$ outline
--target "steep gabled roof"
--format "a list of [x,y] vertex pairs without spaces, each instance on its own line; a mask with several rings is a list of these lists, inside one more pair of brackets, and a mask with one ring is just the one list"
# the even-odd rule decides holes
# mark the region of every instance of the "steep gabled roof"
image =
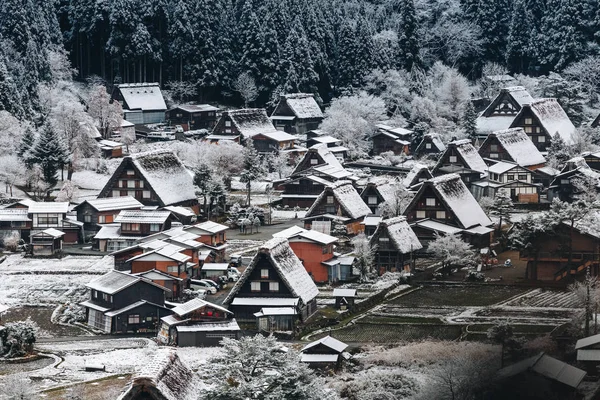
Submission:
[[372,237],[373,239],[377,238],[385,231],[397,250],[402,254],[406,254],[424,248],[404,216],[399,216],[381,221]]
[[[315,100],[313,94],[303,93],[296,93],[294,94],[287,94],[281,96],[280,102],[285,101],[290,109],[296,117],[300,119],[317,118],[323,118],[323,114],[319,106]],[[279,104],[278,105],[272,115],[276,116],[278,112]]]
[[[510,87],[502,88],[500,92],[482,113],[482,116],[487,116],[491,115],[498,104],[503,97],[507,95],[514,105],[520,108],[525,104],[529,104],[535,100],[530,94],[524,87],[520,86],[514,86]],[[517,108],[517,113],[519,110]]]
[[317,243],[327,245],[338,241],[338,238],[319,232],[312,230],[307,230],[298,226],[293,226],[282,231],[276,233],[272,235],[275,238],[283,238],[290,239],[295,237],[299,237],[307,240],[317,242]]
[[117,210],[134,209],[139,209],[144,205],[134,198],[130,196],[126,196],[122,197],[118,197],[102,198],[86,200],[74,208],[76,209],[82,206],[83,204],[88,203],[91,207],[100,212],[105,211]]
[[[348,176],[352,174],[346,171],[334,153],[323,143],[313,145],[313,146],[308,149],[303,158],[298,164],[290,176],[294,176],[311,168],[316,168],[325,169],[325,173],[333,174],[338,173]],[[309,164],[308,160],[312,158],[315,154],[319,162],[315,165],[313,164]]]
[[306,214],[306,218],[314,215],[313,214],[320,203],[325,200],[327,195],[333,195],[345,212],[348,217],[352,219],[359,219],[371,213],[370,209],[364,202],[350,181],[344,180],[333,183],[331,186],[323,188],[324,190],[315,201]]
[[409,172],[406,176],[403,181],[403,185],[408,188],[420,182],[417,181],[420,174],[425,173],[427,176],[427,180],[433,177],[428,167],[425,164],[415,163]]
[[440,135],[437,133],[428,133],[424,135],[423,139],[416,148],[415,153],[418,153],[424,150],[426,143],[431,143],[436,148],[438,152],[443,152],[447,147],[444,145]]
[[528,166],[544,164],[546,160],[522,128],[512,128],[491,133],[481,147],[482,150],[486,143],[495,137],[505,150],[513,161],[522,166]]
[[161,206],[166,206],[181,203],[187,201],[196,201],[197,199],[195,194],[192,173],[186,169],[178,157],[171,150],[158,150],[135,154],[125,157],[107,184],[102,190],[100,196],[104,197],[108,197],[109,191],[113,188],[114,182],[128,165],[132,165],[147,183],[149,187],[145,187],[154,191]]
[[265,243],[261,246],[251,262],[224,301],[223,304],[230,304],[233,299],[247,280],[254,269],[262,257],[266,257],[268,261],[277,272],[284,283],[289,289],[292,295],[298,297],[305,305],[317,296],[319,292],[315,284],[304,267],[302,263],[294,253],[285,238],[273,238]]
[[564,110],[555,98],[542,98],[534,101],[529,104],[525,104],[516,118],[517,120],[523,114],[530,110],[550,136],[554,136],[557,131],[566,144],[572,143],[574,134],[576,129]]
[[449,143],[454,145],[457,151],[461,156],[466,164],[466,167],[472,170],[483,172],[487,171],[487,166],[469,139],[462,139],[464,140],[459,140]]
[[167,110],[167,107],[163,97],[158,83],[130,83],[126,84],[120,84],[118,87],[123,97],[123,98],[130,110],[141,109],[142,111]]
[[259,133],[266,133],[276,131],[276,129],[267,114],[265,109],[257,109],[240,109],[223,112],[223,118],[227,115],[229,116],[234,126],[235,126],[245,139],[250,138]]

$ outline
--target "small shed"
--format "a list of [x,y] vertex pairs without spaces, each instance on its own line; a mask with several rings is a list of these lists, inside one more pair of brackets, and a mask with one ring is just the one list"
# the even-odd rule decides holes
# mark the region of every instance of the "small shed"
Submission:
[[577,361],[581,363],[585,366],[586,370],[594,375],[597,374],[597,366],[600,365],[600,334],[595,335],[584,338],[577,341],[575,348],[577,351]]
[[32,246],[32,251],[33,255],[54,255],[62,250],[64,232],[58,230],[53,228],[49,228],[42,231],[35,232],[30,235],[30,242]]
[[222,339],[226,337],[235,339],[239,339],[240,332],[240,328],[235,319],[229,319],[231,320],[209,323],[204,322],[191,325],[180,325],[176,326],[178,341],[178,346],[182,347],[191,346],[199,347],[200,346],[218,346]]
[[123,156],[123,145],[122,143],[110,140],[103,139],[98,141],[102,154],[103,158],[117,158]]
[[311,367],[316,368],[332,368],[335,370],[339,369],[343,360],[351,357],[346,351],[348,345],[330,336],[326,336],[307,345],[301,350],[301,362],[306,363]]
[[343,310],[353,308],[354,304],[357,293],[356,289],[333,289],[333,296],[335,299],[335,308]]
[[229,263],[204,263],[200,271],[201,277],[209,279],[216,278],[220,276],[227,276],[227,272],[229,267]]
[[259,312],[253,314],[257,320],[257,326],[259,331],[264,332],[272,332],[276,331],[278,332],[293,331],[295,327],[295,323],[297,312],[296,307],[270,307],[266,308],[262,308]]

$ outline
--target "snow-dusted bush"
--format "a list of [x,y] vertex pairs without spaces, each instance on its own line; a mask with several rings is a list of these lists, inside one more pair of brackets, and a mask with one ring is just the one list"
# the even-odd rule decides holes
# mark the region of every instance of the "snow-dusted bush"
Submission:
[[15,375],[9,375],[4,381],[3,385],[0,389],[0,394],[5,396],[6,399],[13,400],[22,400],[35,398],[35,393],[31,384],[29,378],[19,376]]
[[86,315],[85,308],[77,304],[73,303],[68,303],[60,308],[59,312],[54,321],[65,324],[73,324],[77,322],[82,322],[86,320]]
[[30,319],[14,322],[6,324],[3,330],[0,331],[0,356],[4,356],[10,358],[17,357],[21,357],[29,353],[33,350],[33,345],[36,341],[36,337],[39,327]]
[[345,399],[356,400],[393,400],[405,398],[411,395],[415,392],[417,386],[414,380],[408,377],[402,375],[394,371],[378,369],[374,369],[354,374],[352,381],[345,382],[341,385],[340,392],[341,397]]
[[19,243],[21,238],[19,232],[17,231],[9,231],[11,232],[6,232],[2,238],[2,243],[4,248],[10,251],[16,251],[18,248]]

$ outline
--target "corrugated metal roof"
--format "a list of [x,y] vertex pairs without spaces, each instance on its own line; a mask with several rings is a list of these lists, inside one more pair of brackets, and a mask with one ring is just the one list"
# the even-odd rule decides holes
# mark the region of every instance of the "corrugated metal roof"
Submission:
[[130,196],[126,196],[122,197],[117,197],[101,198],[90,200],[85,201],[98,211],[120,210],[127,209],[131,209],[140,208],[144,205],[134,198]]
[[600,343],[600,334],[596,334],[598,335],[593,335],[585,338],[579,339],[576,343],[575,349],[581,349],[589,346],[592,345]]
[[61,213],[65,214],[68,212],[69,202],[33,202],[29,207],[29,213]]
[[193,325],[177,326],[176,329],[179,332],[191,332],[214,331],[238,331],[241,329],[234,318],[226,322],[216,323],[202,323]]
[[163,223],[167,220],[171,213],[168,211],[156,211],[134,210],[122,210],[119,214],[114,220],[114,222],[119,223]]

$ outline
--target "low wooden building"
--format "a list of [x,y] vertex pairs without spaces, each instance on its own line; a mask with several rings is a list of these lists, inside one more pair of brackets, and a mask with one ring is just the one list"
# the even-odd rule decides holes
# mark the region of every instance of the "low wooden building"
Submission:
[[479,148],[479,153],[483,158],[487,158],[496,161],[506,161],[513,162],[528,169],[534,170],[544,166],[546,161],[544,157],[530,139],[522,128],[512,128],[507,130],[492,132],[489,135]]
[[356,297],[357,297],[357,293],[356,289],[343,289],[337,288],[333,290],[333,296],[335,300],[335,308],[344,310],[348,309],[352,309],[354,305]]
[[368,182],[367,185],[360,194],[362,201],[368,206],[371,211],[371,213],[377,216],[381,215],[382,209],[386,203],[391,204],[396,196],[396,191],[399,190],[400,183],[388,178],[377,178]]
[[32,228],[32,219],[29,217],[27,208],[5,208],[0,210],[0,231],[6,235],[10,232],[18,232],[20,237],[24,240],[28,241],[30,232]]
[[82,224],[67,218],[69,202],[34,202],[29,205],[28,214],[32,221],[32,230],[38,231],[53,228],[64,232],[63,243],[68,244],[78,243],[82,235]]
[[228,248],[226,236],[227,227],[228,226],[211,221],[207,221],[190,226],[184,227],[184,231],[199,236],[195,240],[200,243],[204,244],[207,248],[211,250],[214,255],[214,262],[224,262],[226,249]]
[[326,368],[335,370],[339,369],[343,360],[350,357],[345,351],[347,349],[348,345],[330,336],[325,336],[325,337],[310,343],[301,350],[301,362],[306,363],[313,368]]
[[293,94],[283,94],[270,117],[277,129],[292,134],[299,135],[318,128],[324,117],[322,112],[313,95],[308,93],[295,93]]
[[412,131],[402,128],[395,128],[390,126],[379,124],[381,125],[377,125],[377,132],[372,137],[373,146],[372,149],[372,155],[378,155],[385,152],[392,152],[396,155],[404,154],[409,155],[410,151]]
[[304,219],[304,225],[305,229],[312,229],[330,235],[333,230],[333,224],[340,222],[345,228],[345,233],[350,235],[357,234],[363,231],[364,227],[361,223],[364,217],[370,214],[371,210],[364,202],[350,181],[338,181],[325,188],[324,190],[307,212]]
[[130,247],[136,244],[138,240],[148,236],[171,228],[171,213],[167,211],[127,210],[122,210],[116,217],[113,224],[104,224],[94,237],[94,248],[103,251],[111,252]]
[[223,338],[229,338],[238,339],[240,335],[240,329],[236,321],[233,317],[233,313],[225,308],[201,299],[196,298],[174,307],[171,315],[161,318],[161,327],[156,338],[160,343],[168,345],[176,345],[180,347],[195,346],[193,347],[206,346],[217,346]]
[[436,176],[451,173],[458,173],[466,184],[472,180],[471,175],[479,173],[478,180],[487,172],[488,167],[469,139],[453,140],[448,144],[446,150],[442,155],[432,172]]
[[294,178],[290,178],[278,184],[278,188],[283,191],[281,196],[282,200],[282,204],[284,207],[293,208],[297,207],[304,208],[309,208],[324,190],[326,186],[328,186],[332,183],[326,179],[312,175],[307,175],[305,176],[298,176]]
[[277,131],[267,114],[265,109],[253,108],[255,109],[243,109],[223,111],[220,118],[217,122],[211,134],[204,139],[212,142],[222,140],[218,138],[224,137],[229,140],[234,140],[238,142],[244,142],[258,134],[262,134]]
[[597,375],[597,369],[600,364],[600,333],[595,335],[580,339],[576,342],[575,349],[577,352],[577,361],[582,364],[589,373],[593,375]]
[[189,280],[177,277],[173,274],[167,273],[154,269],[139,273],[132,273],[132,275],[138,276],[168,289],[165,293],[166,299],[170,301],[178,300],[182,295],[183,291],[187,288]]
[[[292,307],[295,311],[293,319],[303,321],[309,318],[317,311],[316,300],[318,289],[300,261],[291,248],[287,240],[283,238],[274,238],[262,245],[250,263],[223,302],[235,315],[238,320],[255,321],[255,314],[266,308]],[[289,331],[292,327],[289,323],[289,318],[281,318],[274,316],[273,327],[277,330]]]
[[412,191],[414,190],[418,190],[418,187],[425,181],[434,177],[428,167],[425,164],[415,163],[411,169],[405,177],[402,182],[405,188]]
[[592,169],[588,166],[583,157],[574,157],[568,161],[558,175],[555,176],[548,189],[548,200],[551,201],[556,198],[562,201],[572,202],[578,199],[581,195],[585,193],[586,187],[590,185],[595,188],[596,191],[600,193],[600,172]]
[[375,257],[374,264],[381,276],[386,272],[398,272],[403,271],[407,273],[414,273],[414,253],[423,248],[417,236],[408,223],[405,216],[396,217],[382,220],[379,224],[375,232],[369,241],[370,246],[375,249]]
[[165,112],[165,119],[172,125],[180,125],[184,131],[204,129],[208,130],[212,130],[216,123],[220,109],[208,104],[184,104],[173,107]]
[[437,133],[428,133],[424,135],[423,140],[419,144],[414,152],[415,157],[420,157],[428,155],[436,155],[444,152],[446,148],[439,134]]
[[108,159],[113,158],[118,158],[123,156],[123,144],[119,142],[114,141],[105,139],[98,140],[98,143],[103,157]]
[[542,185],[534,183],[534,173],[530,170],[520,166],[515,163],[504,161],[499,161],[489,167],[487,179],[471,183],[471,191],[476,199],[479,200],[483,197],[489,197],[494,198],[498,193],[502,193],[510,197],[514,203],[538,203]]
[[165,117],[165,113],[167,107],[161,92],[159,83],[127,83],[116,85],[112,98],[121,102],[124,114],[124,118],[134,124],[151,124],[163,122]]
[[296,137],[285,132],[279,131],[269,131],[271,132],[258,133],[252,137],[253,145],[260,154],[267,154],[278,153],[282,151],[293,149],[295,145]]
[[32,231],[30,238],[32,253],[35,256],[50,256],[62,252],[63,246],[63,238],[66,233],[53,228],[49,228],[42,231]]
[[115,219],[122,210],[138,210],[142,208],[143,204],[131,196],[115,197],[101,198],[90,200],[86,200],[73,208],[77,215],[77,220],[83,223],[84,232],[95,232],[99,230],[103,224],[108,224],[113,223]]
[[480,135],[484,137],[490,133],[497,131],[508,129],[521,109],[524,104],[529,104],[535,100],[523,86],[512,86],[501,89],[500,92],[491,102],[477,119],[477,130]]

